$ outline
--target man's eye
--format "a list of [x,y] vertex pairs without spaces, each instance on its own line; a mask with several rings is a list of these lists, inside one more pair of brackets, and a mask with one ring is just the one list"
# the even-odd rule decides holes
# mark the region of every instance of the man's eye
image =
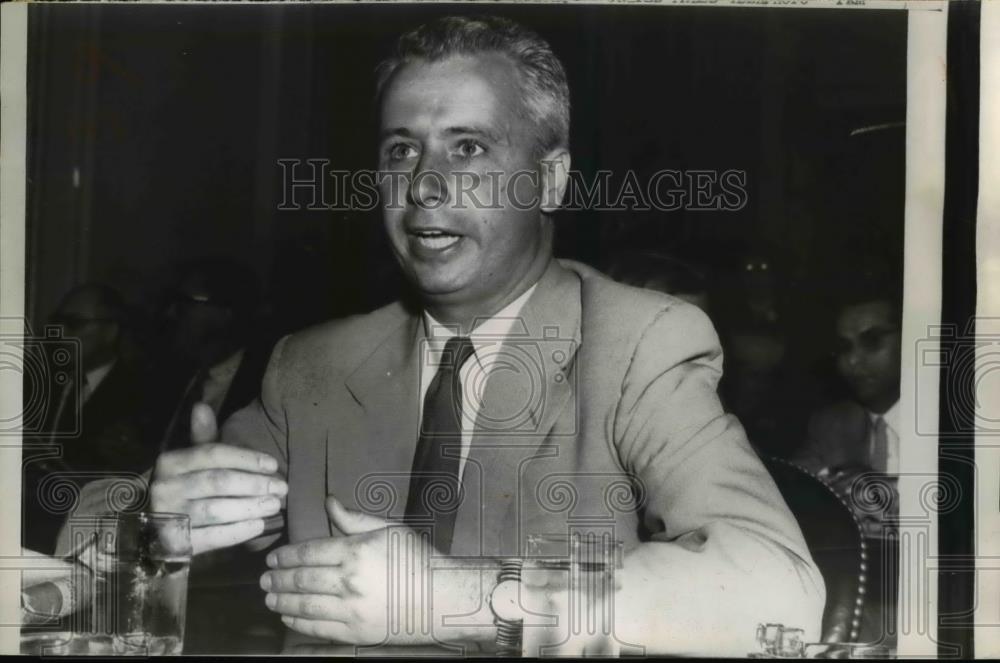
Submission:
[[859,344],[865,351],[874,352],[882,348],[892,331],[887,329],[872,329],[862,332],[859,336]]
[[416,155],[416,150],[410,145],[403,143],[397,143],[388,148],[387,152],[390,159],[396,161],[411,158]]
[[833,344],[832,354],[836,357],[846,355],[852,351],[853,347],[851,343],[845,340],[836,340]]
[[473,158],[486,152],[485,148],[479,142],[472,140],[464,140],[459,143],[457,153],[463,158]]

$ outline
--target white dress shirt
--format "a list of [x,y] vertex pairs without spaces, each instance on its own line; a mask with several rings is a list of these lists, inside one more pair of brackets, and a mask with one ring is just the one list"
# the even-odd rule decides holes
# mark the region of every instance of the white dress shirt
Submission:
[[202,390],[201,401],[209,405],[217,416],[232,384],[234,378],[241,364],[244,354],[244,349],[240,349],[224,360],[213,366],[208,370]]
[[[481,322],[469,335],[475,352],[460,368],[459,377],[462,388],[462,431],[461,440],[462,448],[458,475],[461,480],[469,451],[475,425],[482,402],[481,397],[492,366],[500,356],[496,350],[511,331],[523,307],[535,289],[534,285],[493,316]],[[420,405],[418,417],[418,435],[423,413],[423,403],[431,382],[437,373],[441,355],[447,341],[457,335],[455,327],[437,322],[428,312],[424,311],[425,336],[428,342],[421,347],[420,386]],[[472,394],[466,387],[469,383],[476,385],[476,393]]]
[[899,475],[899,453],[900,439],[899,435],[900,425],[900,413],[899,402],[898,400],[882,415],[867,411],[871,424],[869,438],[869,457],[874,457],[875,447],[875,426],[877,418],[881,416],[886,422],[887,453],[887,464],[886,473],[892,475]]

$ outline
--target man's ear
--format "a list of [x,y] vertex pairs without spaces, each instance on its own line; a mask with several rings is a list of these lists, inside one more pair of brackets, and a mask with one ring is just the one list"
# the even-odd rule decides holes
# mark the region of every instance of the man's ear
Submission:
[[571,162],[569,151],[565,148],[556,148],[542,157],[539,162],[541,170],[541,202],[540,207],[542,212],[549,214],[557,210],[560,206],[568,185]]

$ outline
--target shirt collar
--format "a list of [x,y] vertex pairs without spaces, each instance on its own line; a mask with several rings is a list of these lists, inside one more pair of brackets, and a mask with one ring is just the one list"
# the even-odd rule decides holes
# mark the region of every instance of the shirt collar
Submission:
[[[502,309],[489,318],[481,321],[472,331],[469,335],[476,353],[477,361],[482,362],[483,350],[496,344],[498,340],[502,340],[509,336],[515,324],[522,309],[537,287],[537,282]],[[455,326],[446,325],[437,321],[426,309],[423,313],[425,335],[431,348],[435,351],[442,351],[447,341],[457,335]]]
[[900,409],[899,400],[897,400],[886,412],[880,415],[872,412],[868,412],[870,420],[874,423],[878,417],[882,417],[885,421],[887,426],[891,429],[898,435],[899,434],[900,414]]
[[88,388],[92,391],[100,384],[111,370],[117,361],[112,359],[112,361],[91,370],[86,373],[86,383]]
[[211,367],[208,371],[208,376],[213,379],[222,379],[233,375],[237,372],[244,354],[244,349],[240,349],[222,361]]

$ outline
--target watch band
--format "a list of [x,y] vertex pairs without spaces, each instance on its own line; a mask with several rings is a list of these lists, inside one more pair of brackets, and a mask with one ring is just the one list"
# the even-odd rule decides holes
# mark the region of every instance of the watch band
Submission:
[[[498,656],[520,656],[523,628],[523,621],[502,619],[495,614],[494,621],[497,628],[496,643]],[[502,562],[497,584],[507,581],[520,582],[523,561],[519,559],[509,559]]]

